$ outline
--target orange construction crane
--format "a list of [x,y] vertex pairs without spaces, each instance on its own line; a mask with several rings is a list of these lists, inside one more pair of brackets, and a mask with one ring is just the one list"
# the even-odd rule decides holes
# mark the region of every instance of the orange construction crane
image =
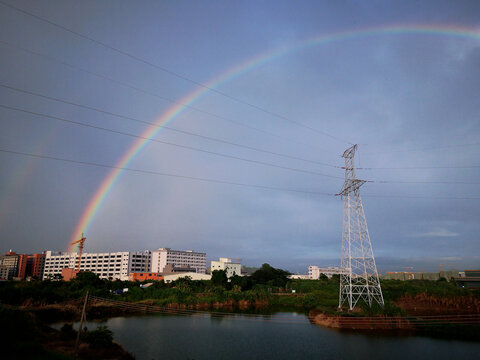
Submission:
[[71,245],[75,245],[78,244],[78,252],[77,269],[75,269],[79,272],[80,270],[81,258],[84,245],[86,238],[84,235],[84,233],[82,233],[82,238],[72,243]]

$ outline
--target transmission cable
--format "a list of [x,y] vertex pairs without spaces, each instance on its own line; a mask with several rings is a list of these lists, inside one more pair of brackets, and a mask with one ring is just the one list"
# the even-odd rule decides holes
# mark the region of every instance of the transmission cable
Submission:
[[421,170],[426,169],[424,170],[445,169],[471,169],[480,168],[480,165],[471,165],[467,166],[429,166],[407,167],[356,167],[355,170]]
[[292,159],[334,168],[341,168],[341,167],[326,163],[294,156],[275,152],[258,148],[232,142],[187,131],[178,129],[163,125],[159,125],[155,123],[115,113],[89,106],[42,94],[23,89],[18,88],[3,84],[0,83],[0,87],[26,94],[74,106],[86,109],[108,115],[156,127],[166,129],[171,131],[193,136],[238,147],[244,148],[255,151]]
[[276,168],[313,175],[331,178],[342,179],[344,177],[320,173],[313,171],[289,167],[266,162],[216,152],[185,145],[182,145],[174,143],[151,138],[143,136],[97,126],[63,118],[40,113],[18,108],[7,106],[0,103],[0,107],[33,115],[40,116],[81,126],[131,137],[138,138],[162,144],[181,148],[193,151],[200,152],[227,158]]
[[411,181],[391,180],[393,181],[387,180],[366,180],[366,182],[382,184],[444,184],[471,185],[479,185],[480,183],[480,182],[476,182],[456,181]]
[[[21,50],[44,58],[49,60],[74,69],[126,87],[163,100],[175,104],[180,105],[184,107],[224,121],[230,122],[236,125],[252,130],[257,131],[282,140],[291,142],[296,144],[312,146],[312,145],[297,141],[290,138],[279,135],[260,128],[255,127],[239,121],[228,118],[222,116],[199,108],[185,103],[162,96],[154,92],[143,89],[129,83],[117,80],[109,77],[77,66],[41,53],[1,40],[0,42],[9,46],[17,48]],[[224,142],[231,145],[240,146],[240,145],[217,139],[176,129],[171,127],[161,126],[164,128],[173,131],[181,132],[189,135],[201,137],[214,141]],[[157,125],[152,123],[152,125],[157,126]]]
[[409,152],[417,152],[435,150],[443,149],[456,148],[468,147],[472,146],[476,146],[480,145],[479,141],[476,143],[471,143],[463,144],[451,145],[435,146],[424,148],[411,149],[401,150],[386,151],[368,152],[362,154],[367,155],[371,155],[396,153]]
[[[339,179],[344,179],[344,177],[325,174],[303,169],[289,167],[247,158],[202,149],[190,146],[173,143],[143,136],[121,131],[102,127],[64,118],[19,108],[0,104],[0,108],[10,109],[8,110],[16,111],[64,122],[76,125],[130,137],[138,138],[170,146],[177,147],[189,150],[227,158],[281,169],[313,175]],[[448,185],[452,184],[463,185],[479,185],[480,182],[452,181],[421,181],[381,180],[364,180],[368,183],[387,184],[439,184]]]
[[131,172],[176,178],[206,182],[239,186],[246,187],[289,192],[317,195],[330,196],[334,196],[334,194],[303,190],[285,188],[270,186],[244,183],[208,178],[203,178],[183,175],[159,172],[147,170],[123,167],[92,162],[76,160],[52,156],[28,153],[4,149],[0,149],[0,152],[36,158],[45,159],[69,163],[73,163],[83,165],[95,167],[123,170]]
[[243,100],[216,89],[178,73],[128,52],[120,49],[94,38],[83,34],[45,18],[9,4],[5,3],[4,1],[0,1],[0,4],[27,15],[77,36],[84,39],[139,62],[147,65],[166,73],[170,75],[191,83],[195,85],[227,98],[238,103],[248,106],[257,110],[278,118],[282,119],[298,126],[328,137],[340,142],[354,145],[346,140],[341,139],[323,131],[321,131],[297,121],[254,104]]
[[[123,170],[131,172],[138,173],[184,179],[197,181],[239,186],[243,187],[256,188],[270,190],[281,191],[305,194],[337,197],[336,194],[330,193],[326,193],[296,189],[278,187],[254,184],[250,184],[223,180],[207,178],[202,178],[190,176],[166,173],[147,170],[130,168],[85,161],[76,160],[52,156],[28,153],[4,149],[0,149],[0,152],[5,153],[35,158],[52,160],[67,163],[71,163],[95,167]],[[480,200],[480,197],[445,197],[398,195],[368,195],[362,195],[362,197],[391,198],[398,198],[415,199],[413,198],[440,200]]]

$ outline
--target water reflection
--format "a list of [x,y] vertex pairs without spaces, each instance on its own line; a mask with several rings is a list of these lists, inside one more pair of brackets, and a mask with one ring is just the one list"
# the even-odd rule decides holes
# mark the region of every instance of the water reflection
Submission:
[[221,359],[301,359],[305,358],[320,359],[403,359],[438,359],[477,358],[480,351],[480,343],[435,339],[416,336],[403,337],[397,336],[385,336],[333,331],[312,325],[303,313],[279,313],[264,315],[250,315],[215,313],[202,313],[185,316],[160,314],[144,316],[116,317],[103,322],[88,322],[87,326],[92,329],[99,325],[107,325],[114,333],[114,337],[129,351],[135,354],[136,359],[210,359],[214,357]]

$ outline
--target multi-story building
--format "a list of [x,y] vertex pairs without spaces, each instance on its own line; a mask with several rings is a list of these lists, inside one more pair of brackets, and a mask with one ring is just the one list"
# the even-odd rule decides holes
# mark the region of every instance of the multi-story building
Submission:
[[140,252],[130,252],[129,271],[130,272],[150,272],[151,266],[151,251],[147,250],[148,251]]
[[235,275],[242,276],[241,271],[241,266],[240,259],[224,258],[219,258],[219,261],[211,261],[211,272],[219,270],[223,270],[226,272],[227,278],[229,278]]
[[8,280],[9,270],[9,268],[8,267],[4,265],[0,265],[0,280],[2,281],[4,281]]
[[162,273],[166,265],[171,265],[174,267],[194,268],[197,273],[206,273],[206,253],[195,252],[192,250],[183,251],[177,250],[173,250],[169,248],[160,248],[156,250],[151,251],[151,272]]
[[[130,272],[149,270],[150,265],[150,250],[143,252],[122,252],[100,253],[83,253],[81,258],[80,267],[80,271],[91,271],[103,279],[122,280],[128,280]],[[42,278],[47,279],[53,278],[56,274],[61,275],[63,268],[77,269],[78,254],[73,252],[63,253],[54,253],[47,250],[45,258],[44,272]]]
[[44,272],[45,260],[46,255],[45,252],[43,253],[32,254],[32,265],[31,276],[34,278],[38,279],[42,279],[43,273]]
[[3,265],[7,270],[8,268],[8,274],[7,279],[12,279],[12,278],[17,276],[18,274],[18,267],[20,256],[14,252],[10,251],[0,256],[0,265]]
[[343,270],[338,267],[327,267],[309,266],[308,271],[309,269],[309,279],[313,279],[314,280],[319,279],[321,274],[323,274],[329,278],[330,278],[334,275],[339,275],[345,272],[345,270]]
[[31,277],[38,279],[41,279],[43,274],[45,258],[45,253],[41,253],[37,254],[30,255],[26,254],[18,254],[18,267],[17,265],[18,270],[15,276],[16,279],[25,279]]
[[21,254],[19,254],[18,271],[18,272],[16,277],[20,279],[24,279],[31,274],[32,266],[33,259],[31,255]]

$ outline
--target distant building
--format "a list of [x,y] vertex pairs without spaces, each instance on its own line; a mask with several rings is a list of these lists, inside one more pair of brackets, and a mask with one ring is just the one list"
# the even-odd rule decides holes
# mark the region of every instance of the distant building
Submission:
[[62,280],[67,281],[69,281],[73,279],[77,276],[78,272],[78,271],[72,268],[63,268],[61,271]]
[[18,268],[18,272],[16,276],[19,279],[24,279],[31,274],[32,270],[32,265],[33,259],[31,255],[21,254],[19,254]]
[[18,271],[17,278],[22,280],[28,278],[33,277],[31,278],[41,279],[43,274],[45,259],[45,253],[38,254],[29,255],[23,254],[19,254]]
[[192,279],[193,280],[211,280],[211,275],[209,275],[202,273],[198,273],[191,272],[187,273],[179,273],[168,275],[164,275],[164,279],[163,279],[165,283],[169,283],[177,280],[180,278],[188,277]]
[[0,281],[4,281],[8,280],[9,273],[9,269],[8,267],[4,265],[0,265]]
[[142,281],[149,280],[158,281],[163,280],[163,276],[159,275],[158,273],[144,272],[131,272],[129,275],[129,281]]
[[290,279],[299,279],[306,280],[310,279],[310,275],[298,274],[291,274],[293,275],[288,275],[287,278]]
[[[89,271],[94,273],[104,279],[118,279],[123,281],[129,279],[129,273],[132,272],[149,270],[150,250],[143,252],[123,252],[101,253],[82,253],[80,267],[80,271]],[[61,253],[63,252],[54,253],[48,250],[45,255],[45,264],[42,279],[48,279],[52,278],[57,274],[61,275],[64,268],[76,270],[77,266],[78,254],[73,252]],[[74,272],[70,271],[68,276],[72,276]]]
[[12,279],[18,275],[18,268],[20,256],[14,252],[10,251],[0,256],[0,265],[2,265],[6,268],[8,272],[7,279]]
[[173,250],[169,248],[160,248],[157,250],[153,250],[151,256],[151,272],[162,273],[167,265],[171,265],[178,268],[186,267],[195,269],[197,273],[205,274],[206,270],[206,253],[195,252],[192,250],[183,251],[179,250]]
[[163,275],[167,275],[180,273],[193,272],[197,272],[195,268],[189,267],[178,267],[172,265],[172,264],[168,264],[162,269],[164,270],[160,273],[158,274]]
[[432,272],[409,272],[405,271],[393,272],[386,272],[382,279],[391,280],[430,280],[435,281],[441,278],[445,278],[448,282],[453,278],[459,277],[460,273],[456,270],[448,270],[450,271]]
[[464,276],[461,276],[457,278],[455,278],[455,281],[463,287],[465,288],[472,289],[476,289],[480,288],[480,270],[465,270],[464,272]]
[[235,275],[242,276],[240,259],[224,258],[219,258],[219,261],[211,261],[211,272],[219,270],[222,270],[226,272],[227,278],[233,277]]
[[38,279],[42,279],[45,263],[45,252],[43,253],[32,254],[32,271],[31,276],[34,278]]
[[345,271],[338,267],[327,267],[309,266],[308,271],[308,275],[310,279],[315,280],[319,279],[321,275],[322,274],[323,274],[329,278],[330,278],[334,275],[339,275],[345,272]]

